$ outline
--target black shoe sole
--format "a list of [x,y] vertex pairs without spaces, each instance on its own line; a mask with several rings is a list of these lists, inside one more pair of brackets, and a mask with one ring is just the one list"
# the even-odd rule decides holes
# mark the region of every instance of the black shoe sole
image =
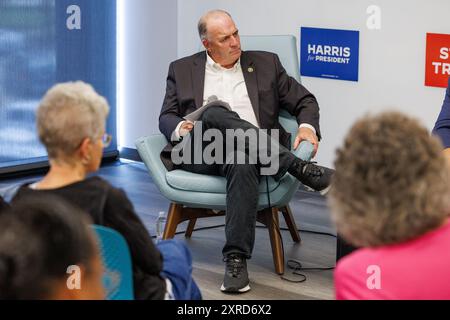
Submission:
[[331,187],[331,185],[330,185],[324,189],[318,192],[323,196],[326,196],[328,193]]
[[251,290],[251,289],[248,283],[245,287],[239,289],[235,288],[225,288],[223,284],[222,285],[220,289],[220,290],[225,293],[235,294],[239,294],[247,292]]

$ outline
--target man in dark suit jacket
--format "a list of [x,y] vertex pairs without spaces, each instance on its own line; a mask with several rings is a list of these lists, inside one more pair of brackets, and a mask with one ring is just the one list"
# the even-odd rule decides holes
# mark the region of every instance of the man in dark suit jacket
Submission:
[[450,79],[449,77],[445,98],[439,115],[434,128],[433,133],[440,137],[445,149],[444,152],[450,160]]
[[[259,133],[264,129],[278,129],[279,137],[277,142],[279,170],[272,176],[279,180],[287,171],[314,190],[323,191],[328,187],[332,171],[298,159],[290,151],[290,136],[280,125],[278,121],[280,109],[283,108],[296,117],[300,126],[294,145],[296,149],[302,140],[310,141],[314,146],[316,153],[320,136],[319,109],[316,99],[307,89],[287,75],[277,55],[266,52],[254,51],[242,52],[238,31],[230,15],[224,11],[214,10],[205,14],[199,21],[199,33],[206,51],[172,62],[169,68],[166,93],[160,116],[160,130],[171,143],[166,147],[161,156],[169,170],[174,168],[170,158],[171,148],[184,138],[195,141],[194,134],[199,125],[203,131],[214,128],[227,137],[227,129],[254,130]],[[226,269],[222,291],[238,293],[249,291],[249,283],[246,262],[251,256],[254,242],[258,197],[261,164],[226,162],[222,164],[207,164],[204,160],[201,164],[183,163],[178,167],[195,173],[221,175],[227,178],[226,242],[223,252]],[[208,109],[203,113],[201,121],[194,123],[184,120],[183,116],[189,114],[206,103],[211,96],[219,97],[218,105]],[[244,152],[246,160],[250,160],[249,143],[246,143]],[[223,107],[224,102],[231,106],[231,111]],[[202,144],[200,151],[205,148]]]

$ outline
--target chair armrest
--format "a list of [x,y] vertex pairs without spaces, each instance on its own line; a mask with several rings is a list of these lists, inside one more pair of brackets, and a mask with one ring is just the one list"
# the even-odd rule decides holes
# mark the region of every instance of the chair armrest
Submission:
[[[168,188],[170,188],[167,183],[166,178],[167,170],[160,158],[160,153],[166,145],[167,141],[164,135],[160,134],[156,134],[154,135],[138,138],[135,143],[139,154],[147,168],[154,182],[162,193],[165,194],[169,192]],[[313,146],[309,141],[302,141],[297,149],[292,151],[294,155],[303,160],[308,161],[312,158]]]
[[160,154],[163,149],[167,144],[167,140],[164,135],[160,134],[154,134],[156,135],[147,136],[138,138],[135,142],[136,147],[138,152],[140,156],[147,168],[154,182],[163,194],[167,187],[166,176],[167,170],[160,158]]
[[308,141],[302,141],[297,149],[298,150],[292,150],[292,153],[299,158],[305,161],[310,161],[312,157],[312,152],[313,154],[314,149],[313,145]]

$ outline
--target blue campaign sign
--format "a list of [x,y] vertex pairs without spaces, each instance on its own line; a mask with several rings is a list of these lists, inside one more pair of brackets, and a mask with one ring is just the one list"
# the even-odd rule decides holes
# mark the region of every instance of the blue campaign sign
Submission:
[[300,58],[301,62],[301,75],[305,76],[325,78],[354,81],[358,81],[359,61],[359,31],[329,29],[302,27],[301,30]]

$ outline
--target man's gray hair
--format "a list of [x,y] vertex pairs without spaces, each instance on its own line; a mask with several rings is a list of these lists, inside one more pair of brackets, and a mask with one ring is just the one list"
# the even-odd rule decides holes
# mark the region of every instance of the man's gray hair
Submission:
[[207,39],[207,31],[208,33],[207,26],[207,22],[208,18],[214,15],[218,15],[223,14],[227,15],[231,18],[232,18],[230,14],[227,11],[219,9],[215,9],[207,12],[201,17],[198,23],[198,31],[200,38],[202,41],[206,39]]
[[37,126],[39,138],[46,148],[50,159],[54,160],[67,159],[75,152],[85,138],[96,139],[100,139],[105,127],[105,121],[109,112],[109,107],[106,99],[98,94],[91,85],[78,81],[58,84],[51,88],[44,96],[37,110]]

